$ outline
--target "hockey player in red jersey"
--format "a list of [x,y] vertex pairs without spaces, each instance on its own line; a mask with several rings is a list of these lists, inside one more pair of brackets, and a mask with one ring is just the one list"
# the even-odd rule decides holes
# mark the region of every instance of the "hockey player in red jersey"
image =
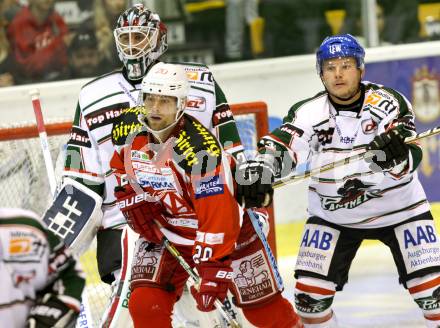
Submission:
[[256,327],[298,327],[302,326],[290,303],[281,296],[282,283],[248,217],[235,199],[235,183],[233,176],[235,162],[230,155],[223,150],[218,141],[198,120],[184,113],[188,87],[187,75],[181,65],[158,63],[147,74],[142,83],[144,111],[139,117],[144,127],[129,144],[116,151],[111,161],[111,167],[120,184],[114,189],[118,204],[131,228],[142,236],[137,242],[132,268],[131,295],[129,303],[130,314],[136,327],[171,327],[171,317],[173,306],[181,294],[188,275],[173,256],[163,247],[155,221],[163,227],[160,231],[172,241],[189,264],[196,268],[201,278],[199,290],[191,289],[199,310],[212,312],[216,298],[223,301],[229,288],[233,292],[237,305],[241,307],[246,318]]
[[[113,191],[117,181],[113,175],[107,174],[110,170],[109,163],[114,151],[114,146],[123,145],[129,132],[142,126],[137,119],[136,107],[138,103],[142,78],[156,62],[160,61],[167,48],[167,29],[157,13],[140,4],[136,4],[126,10],[119,16],[114,33],[117,50],[123,66],[121,68],[92,80],[82,87],[79,95],[70,138],[67,143],[61,186],[51,206],[43,217],[50,230],[63,240],[75,253],[80,254],[86,250],[95,236],[97,243],[96,257],[98,270],[101,280],[112,285],[112,299],[101,321],[113,328],[123,324],[127,326],[124,302],[128,296],[125,282],[130,279],[125,268],[130,265],[125,257],[130,251],[120,246],[131,248],[130,235],[126,234],[125,219],[116,205]],[[241,162],[245,158],[236,124],[225,96],[209,68],[204,65],[195,63],[185,63],[185,68],[192,76],[186,112],[196,118],[218,137],[225,150]],[[188,311],[176,311],[178,321],[200,320],[193,314],[187,316]],[[67,203],[75,207],[74,212],[65,208]],[[116,287],[123,284],[124,288]]]

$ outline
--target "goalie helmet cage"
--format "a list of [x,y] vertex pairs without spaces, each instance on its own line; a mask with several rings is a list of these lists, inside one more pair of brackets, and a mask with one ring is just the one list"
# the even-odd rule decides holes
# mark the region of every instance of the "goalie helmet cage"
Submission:
[[[17,207],[31,210],[42,216],[52,199],[37,128],[35,124],[18,123],[11,126],[0,126],[0,207]],[[268,120],[267,105],[263,102],[251,102],[247,103],[233,104],[231,106],[248,159],[254,156],[259,138],[268,132]],[[87,280],[86,287],[87,303],[90,308],[92,318],[96,327],[110,297],[110,287],[100,281],[96,264],[96,248],[95,244],[80,259]],[[51,155],[56,167],[55,172],[58,179],[61,175],[64,160],[62,151],[69,137],[72,122],[65,120],[59,120],[55,122],[47,123],[46,127]],[[272,205],[269,209],[271,226],[268,240],[276,256],[273,208]]]

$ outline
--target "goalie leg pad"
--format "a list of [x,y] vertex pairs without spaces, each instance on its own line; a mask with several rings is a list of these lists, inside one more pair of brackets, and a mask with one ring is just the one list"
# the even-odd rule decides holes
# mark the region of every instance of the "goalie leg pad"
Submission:
[[60,190],[52,204],[43,216],[43,220],[50,230],[61,239],[63,239],[66,244],[75,254],[80,255],[89,247],[98,229],[101,225],[103,213],[101,209],[102,199],[99,195],[80,183],[72,179],[66,178]]
[[440,273],[432,273],[424,276],[412,279],[407,282],[408,291],[422,311],[424,316],[427,327],[436,327],[440,326]]
[[121,242],[122,230],[111,229],[107,229],[98,231],[97,236],[97,261],[98,271],[102,281],[109,284],[113,282],[115,278],[113,272],[121,268],[122,255],[121,248]]

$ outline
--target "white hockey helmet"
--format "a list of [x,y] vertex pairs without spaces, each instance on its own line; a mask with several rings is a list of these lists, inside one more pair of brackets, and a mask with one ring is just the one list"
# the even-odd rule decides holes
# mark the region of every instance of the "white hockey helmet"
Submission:
[[142,81],[141,90],[144,98],[146,94],[152,94],[156,95],[169,96],[177,98],[177,107],[178,115],[185,109],[186,101],[189,91],[189,84],[186,72],[182,65],[159,62],[152,67]]
[[136,4],[128,9],[119,16],[114,33],[117,51],[120,59],[126,68],[128,77],[132,80],[139,80],[145,75],[149,67],[168,49],[167,40],[167,28],[161,21],[159,15],[147,9],[141,4]]
[[[160,130],[154,130],[149,127],[144,114],[140,114],[138,118],[141,123],[160,140],[159,134],[174,127],[183,115],[186,105],[186,101],[189,91],[189,84],[186,72],[182,65],[159,62],[152,67],[142,81],[141,88],[142,97],[145,99],[147,95],[154,95],[175,97],[177,100],[176,109],[177,109],[174,123]],[[145,112],[148,112],[148,107]]]

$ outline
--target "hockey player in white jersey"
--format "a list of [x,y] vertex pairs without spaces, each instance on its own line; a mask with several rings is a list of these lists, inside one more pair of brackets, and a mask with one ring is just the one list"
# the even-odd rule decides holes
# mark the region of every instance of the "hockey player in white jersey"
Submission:
[[66,249],[65,245],[50,231],[45,226],[36,214],[27,210],[12,208],[0,208],[0,277],[2,291],[0,295],[0,327],[19,328],[74,327],[80,310],[81,293],[86,283],[82,272],[75,260]]
[[317,71],[326,90],[297,103],[291,107],[280,128],[274,130],[260,141],[260,153],[255,162],[242,165],[238,173],[246,176],[254,174],[266,178],[266,182],[239,186],[240,198],[247,204],[260,205],[263,199],[271,196],[272,190],[270,183],[275,176],[287,173],[299,163],[310,161],[312,167],[320,166],[365,150],[373,151],[375,155],[371,161],[355,162],[313,177],[309,183],[308,202],[308,219],[305,225],[295,270],[297,281],[295,289],[295,300],[297,311],[306,327],[336,327],[336,318],[331,306],[336,292],[341,290],[347,281],[351,263],[363,239],[378,239],[390,248],[399,274],[399,280],[409,292],[423,313],[427,327],[440,327],[439,291],[440,287],[440,257],[434,255],[440,251],[439,239],[425,194],[417,175],[416,169],[422,158],[421,148],[416,144],[405,144],[404,138],[415,134],[414,113],[408,100],[397,91],[378,84],[362,81],[364,73],[364,50],[353,36],[346,34],[326,38],[316,52]]
[[[167,30],[157,14],[152,12],[141,5],[135,5],[120,15],[114,34],[119,57],[124,64],[123,68],[99,77],[82,87],[80,94],[68,145],[63,176],[63,184],[53,204],[45,214],[44,220],[51,230],[64,239],[76,253],[80,253],[87,248],[95,235],[97,236],[97,256],[99,275],[104,282],[112,283],[117,275],[123,261],[120,243],[125,220],[116,205],[113,191],[117,181],[110,173],[109,162],[114,151],[114,145],[123,145],[128,134],[142,127],[137,119],[141,81],[143,77],[151,67],[167,49]],[[209,69],[203,65],[192,64],[186,66],[191,89],[186,112],[196,117],[219,138],[226,150],[236,158],[244,159],[243,150],[233,116],[223,93]],[[121,270],[124,276],[130,270]],[[122,281],[127,277],[121,276]]]

